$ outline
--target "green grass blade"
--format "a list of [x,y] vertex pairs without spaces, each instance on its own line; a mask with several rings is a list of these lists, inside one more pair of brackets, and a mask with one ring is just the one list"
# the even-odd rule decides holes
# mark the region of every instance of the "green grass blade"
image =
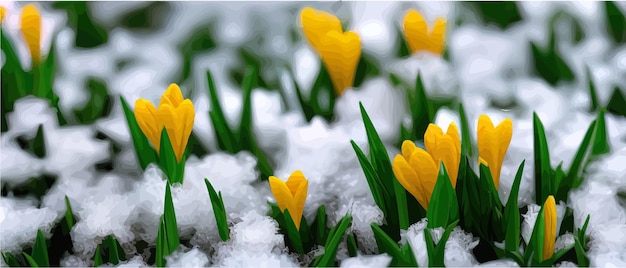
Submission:
[[[374,169],[382,181],[385,188],[390,192],[392,188],[395,194],[398,217],[398,222],[399,228],[406,230],[409,226],[408,211],[407,206],[406,191],[395,178],[392,169],[390,159],[385,147],[376,130],[370,118],[361,102],[359,104],[362,117],[366,131],[370,148],[370,155]],[[396,220],[387,218],[387,220]]]
[[588,66],[585,66],[586,77],[587,77],[588,82],[588,86],[590,97],[590,106],[589,110],[592,111],[596,111],[599,107],[600,106],[597,95],[596,91],[596,87],[594,81],[593,81],[591,72]]
[[161,131],[160,147],[159,158],[159,165],[164,172],[166,173],[169,184],[179,183],[183,184],[184,174],[185,157],[182,158],[180,164],[178,161],[173,148],[169,137],[167,132],[164,127]]
[[624,117],[626,117],[626,98],[622,92],[618,87],[615,87],[613,92],[607,105],[607,111],[608,111],[616,115],[620,115]]
[[122,105],[127,122],[128,126],[136,153],[137,159],[142,170],[145,170],[150,163],[157,163],[157,155],[155,151],[151,146],[150,143],[139,127],[139,126],[133,112],[129,107],[127,103],[124,98],[120,95],[120,101]]
[[[36,261],[35,262],[34,258],[27,254],[28,253],[23,252],[23,255],[27,261],[27,262],[30,266],[31,267],[40,267]],[[49,266],[45,266],[43,267],[47,267]]]
[[519,251],[520,241],[520,214],[518,204],[518,199],[519,189],[521,182],[523,171],[525,164],[525,160],[523,160],[519,167],[514,180],[511,190],[510,194],[505,207],[505,243],[505,250],[509,252],[513,252],[517,253]]
[[492,177],[489,167],[482,164],[481,163],[479,168],[480,176],[480,181],[484,191],[488,193],[491,199],[491,203],[495,205],[495,210],[500,212],[502,208],[502,204],[501,202]]
[[112,101],[105,81],[92,77],[87,80],[86,88],[89,92],[89,98],[86,104],[81,109],[74,109],[74,115],[80,124],[91,124],[100,118],[108,116],[112,107]]
[[221,194],[221,192],[218,194],[213,187],[207,178],[205,178],[205,183],[208,190],[212,205],[220,238],[224,241],[226,241],[229,239],[230,231],[228,225],[226,212]]
[[12,254],[8,252],[4,253],[2,253],[2,257],[5,263],[10,267],[16,267],[21,266],[20,263],[16,257]]
[[286,236],[291,245],[293,250],[299,254],[305,254],[301,236],[299,231],[294,222],[288,210],[286,208],[283,214],[284,218],[285,226],[287,232]]
[[50,267],[48,255],[48,251],[46,239],[42,231],[38,230],[35,243],[33,247],[32,254],[33,259],[35,260],[38,265],[45,267]]
[[325,253],[317,265],[327,267],[330,266],[334,266],[335,257],[340,242],[347,229],[352,223],[352,215],[346,215],[337,225],[334,232],[329,236],[325,245]]
[[589,260],[586,255],[583,244],[580,241],[578,237],[575,237],[575,242],[574,246],[578,267],[589,267]]
[[468,120],[463,107],[462,103],[460,103],[459,106],[459,113],[461,126],[462,144],[462,151],[461,153],[470,157],[474,156],[473,155],[473,143],[474,145],[471,135],[471,133]]
[[113,264],[115,265],[119,264],[120,260],[122,259],[120,256],[120,250],[121,250],[115,238],[111,235],[110,235],[105,239],[104,243],[104,247],[107,249],[108,255],[108,262]]
[[164,258],[165,256],[169,255],[170,250],[169,250],[168,246],[166,230],[165,221],[163,216],[161,216],[156,240],[155,266],[160,267],[164,267],[166,262]]
[[236,153],[240,150],[238,147],[239,142],[236,138],[232,130],[228,124],[222,108],[217,94],[217,90],[212,77],[212,76],[209,70],[206,74],[208,85],[209,95],[211,103],[211,109],[209,113],[220,149],[225,150],[231,153]]
[[97,245],[96,250],[94,256],[94,267],[98,267],[102,265],[104,263],[103,260],[101,252],[101,244]]
[[325,207],[324,205],[321,205],[318,209],[317,215],[315,221],[315,233],[315,238],[317,243],[320,244],[327,239],[327,217]]
[[442,162],[441,161],[439,174],[432,194],[426,216],[428,220],[428,227],[431,228],[444,227],[449,225],[453,221],[459,219],[458,202],[455,191],[451,184],[449,176]]
[[348,233],[347,242],[348,255],[351,257],[353,257],[357,256],[358,248],[354,233],[352,232]]
[[66,210],[64,218],[64,222],[65,224],[64,226],[65,234],[69,234],[74,225],[75,221],[73,214],[73,211],[70,204],[69,199],[66,194],[65,198]]
[[415,87],[415,91],[409,97],[412,116],[413,132],[414,138],[418,140],[423,140],[424,134],[429,124],[433,122],[435,113],[434,108],[427,96],[425,88],[422,81],[421,74],[418,73],[416,80]]
[[363,152],[354,141],[351,141],[352,146],[356,154],[364,173],[371,192],[375,202],[382,211],[387,218],[389,214],[386,206],[385,197],[390,196],[389,192],[387,192],[384,184]]
[[626,42],[626,18],[624,14],[616,3],[612,1],[605,1],[604,3],[606,14],[606,22],[608,33],[614,43],[618,44],[622,44]]
[[401,248],[399,248],[398,244],[390,237],[375,223],[371,223],[370,225],[373,232],[380,253],[386,253],[393,257],[389,267],[397,267],[401,266],[408,267],[417,267],[417,262],[414,255],[412,250],[408,242]]
[[595,119],[590,125],[587,130],[583,139],[573,159],[567,174],[567,180],[564,185],[565,187],[573,188],[575,178],[582,177],[583,166],[590,153],[590,147],[591,141],[594,136],[595,126],[597,121]]
[[168,246],[169,252],[167,252],[167,256],[168,255],[175,250],[180,244],[176,218],[175,211],[170,188],[169,184],[166,184],[166,188],[164,208],[164,216],[165,232],[166,236],[165,238]]
[[610,152],[610,148],[609,139],[606,128],[605,117],[604,115],[606,110],[602,109],[599,113],[596,122],[596,128],[595,135],[593,143],[592,152],[591,152],[593,156],[598,156]]
[[550,159],[548,146],[543,125],[536,113],[533,113],[533,126],[534,134],[533,132],[534,142],[535,188],[535,202],[539,204],[543,203],[549,195],[555,194],[554,181],[552,177],[552,169],[550,165]]

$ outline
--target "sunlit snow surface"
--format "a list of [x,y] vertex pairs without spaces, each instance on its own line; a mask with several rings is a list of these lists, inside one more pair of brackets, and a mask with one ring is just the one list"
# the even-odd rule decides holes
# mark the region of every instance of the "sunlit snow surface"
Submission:
[[[499,195],[506,202],[519,162],[527,160],[520,190],[520,206],[532,204],[524,218],[523,232],[526,240],[538,210],[534,205],[532,115],[535,111],[545,126],[553,167],[562,161],[567,168],[594,115],[587,113],[588,94],[585,79],[553,87],[531,74],[528,41],[547,44],[547,21],[556,11],[565,9],[584,22],[588,37],[579,45],[558,41],[565,59],[578,77],[585,77],[584,66],[589,66],[602,104],[607,102],[614,85],[626,85],[626,47],[612,47],[604,30],[601,3],[527,2],[519,4],[525,20],[504,31],[471,23],[449,28],[447,40],[452,59],[450,63],[424,53],[401,59],[394,57],[396,31],[407,8],[418,8],[429,22],[442,15],[452,22],[458,8],[452,3],[333,2],[311,4],[352,21],[349,28],[360,33],[363,50],[381,62],[381,69],[411,82],[419,71],[430,97],[461,97],[473,130],[480,114],[488,114],[497,125],[505,116],[514,119],[514,134],[502,170]],[[1,138],[2,183],[21,185],[31,177],[52,173],[59,179],[43,199],[4,197],[0,200],[1,251],[17,252],[33,243],[38,228],[48,236],[54,223],[65,213],[64,195],[68,197],[78,221],[71,233],[75,254],[62,257],[63,266],[89,266],[96,246],[108,235],[114,235],[130,258],[119,266],[134,267],[144,266],[150,252],[136,252],[136,241],[154,244],[163,206],[165,183],[159,170],[152,165],[143,175],[139,173],[121,106],[116,102],[110,115],[89,126],[61,127],[46,101],[30,97],[19,100],[8,120],[10,129]],[[61,109],[67,114],[85,103],[84,83],[90,75],[106,80],[112,94],[124,96],[132,107],[139,96],[155,102],[183,67],[177,45],[196,28],[216,19],[218,48],[194,57],[191,83],[181,85],[184,91],[196,89],[191,97],[197,107],[194,131],[203,145],[213,152],[217,149],[208,115],[209,107],[205,72],[208,68],[213,74],[227,118],[236,124],[241,110],[241,93],[228,78],[228,68],[236,66],[236,46],[251,46],[255,52],[291,65],[301,89],[310,89],[320,66],[316,55],[303,40],[292,43],[287,37],[303,3],[267,2],[171,2],[164,29],[139,34],[120,28],[110,31],[108,44],[89,50],[73,48],[75,34],[66,24],[65,14],[41,4],[44,21],[42,40],[45,54],[54,37],[59,63],[54,89],[61,99]],[[392,148],[407,109],[402,92],[382,77],[365,81],[359,91],[348,90],[336,103],[337,120],[329,125],[318,117],[307,123],[297,112],[287,112],[278,94],[260,90],[253,93],[255,133],[262,148],[272,153],[276,176],[285,179],[297,168],[310,180],[305,215],[310,222],[320,204],[326,205],[330,224],[336,224],[347,211],[353,213],[353,230],[364,254],[349,259],[342,244],[338,253],[342,267],[378,267],[388,265],[390,256],[378,254],[369,223],[382,223],[382,213],[375,205],[349,140],[353,140],[364,149],[367,143],[358,105],[361,100],[392,156],[399,152]],[[274,200],[266,183],[257,183],[256,159],[246,152],[233,155],[214,153],[199,159],[191,156],[187,162],[184,186],[172,188],[180,235],[192,244],[167,258],[170,266],[286,267],[307,265],[287,251],[276,223],[267,214],[267,201]],[[569,203],[559,205],[560,220],[565,204],[575,210],[576,227],[581,227],[588,213],[591,217],[588,230],[591,235],[590,261],[593,267],[626,267],[626,210],[615,194],[626,189],[626,119],[607,114],[606,118],[612,151],[588,168],[584,185],[570,194]],[[456,227],[446,245],[446,266],[469,266],[478,264],[471,253],[478,239]],[[220,242],[204,180],[208,178],[223,197],[231,224],[231,240]],[[94,17],[103,23],[113,23],[127,10],[147,5],[143,2],[92,2]],[[17,30],[21,3],[1,2],[8,9],[3,28],[17,44],[20,59],[27,66],[28,53]],[[14,138],[23,135],[33,138],[40,123],[44,126],[47,157],[41,160],[20,149]],[[422,220],[403,233],[403,243],[410,242],[420,266],[427,265]],[[99,131],[122,147],[113,162],[116,168],[110,173],[97,172],[93,165],[110,158],[109,141],[95,138]],[[445,128],[451,122],[461,125],[456,112],[441,109],[436,116],[436,123]],[[497,260],[481,266],[518,266],[509,260]],[[558,238],[557,249],[571,243],[571,234]],[[513,103],[517,105],[508,111],[496,107],[492,103]],[[250,45],[260,32],[267,39],[260,45]],[[131,63],[123,69],[116,67],[121,59]]]

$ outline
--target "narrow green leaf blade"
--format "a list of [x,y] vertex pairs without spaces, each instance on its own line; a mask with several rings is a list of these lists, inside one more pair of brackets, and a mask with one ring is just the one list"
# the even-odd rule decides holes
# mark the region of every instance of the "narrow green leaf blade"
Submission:
[[464,110],[463,105],[461,102],[459,105],[459,112],[461,127],[462,143],[461,150],[463,151],[460,153],[471,157],[473,156],[473,141],[471,137],[471,133],[468,120]]
[[283,214],[286,226],[287,235],[286,236],[290,243],[293,248],[291,248],[299,254],[305,254],[301,236],[299,231],[294,222],[288,210],[286,208]]
[[[24,256],[28,263],[31,267],[40,267],[34,259],[34,258],[27,254],[28,253],[23,252],[23,256]],[[45,266],[43,267],[47,267],[49,266]]]
[[48,254],[48,250],[45,236],[41,230],[38,230],[35,243],[33,247],[32,254],[33,259],[41,266],[48,267],[50,266],[49,261]]
[[525,163],[525,160],[523,160],[519,167],[514,180],[509,197],[505,206],[505,237],[505,251],[511,252],[518,253],[520,244],[520,214],[518,204],[518,195]]
[[334,262],[337,250],[340,242],[347,229],[352,223],[352,216],[348,214],[339,222],[335,231],[331,236],[329,235],[327,242],[325,246],[325,252],[318,265],[327,267],[330,266],[334,266]]
[[98,267],[102,265],[104,263],[103,260],[101,252],[101,244],[97,245],[96,250],[94,256],[94,267]]
[[220,238],[224,241],[226,241],[229,239],[230,231],[229,227],[228,227],[226,211],[224,205],[223,200],[221,196],[221,191],[218,196],[218,194],[213,187],[207,178],[205,178],[205,183],[208,190],[212,205]]
[[536,113],[533,113],[534,147],[535,180],[535,202],[541,205],[549,195],[555,194],[554,181],[552,177],[552,169],[550,165],[550,159],[547,141],[543,125]]
[[596,127],[594,140],[593,143],[592,152],[591,152],[593,156],[598,156],[610,152],[610,148],[609,139],[606,128],[605,117],[604,115],[606,110],[602,109],[599,113],[597,118],[595,127]]
[[166,255],[168,255],[175,250],[180,244],[176,218],[174,206],[171,194],[170,185],[166,183],[166,188],[164,210],[164,221],[165,227],[166,241],[168,246],[169,252],[166,252]]
[[157,155],[155,151],[151,146],[150,143],[139,127],[139,126],[133,112],[129,107],[127,103],[124,98],[120,95],[120,101],[122,105],[127,122],[128,127],[132,138],[138,162],[142,170],[145,170],[150,163],[157,163]]

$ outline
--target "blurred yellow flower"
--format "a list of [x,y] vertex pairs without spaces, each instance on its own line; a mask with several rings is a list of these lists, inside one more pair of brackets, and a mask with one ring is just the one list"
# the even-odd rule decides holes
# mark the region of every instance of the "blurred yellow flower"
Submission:
[[544,216],[544,236],[543,251],[542,255],[544,261],[551,258],[553,256],[555,245],[557,226],[557,214],[555,200],[551,194],[546,200],[544,204],[543,212]]
[[276,177],[272,176],[269,177],[269,181],[271,192],[272,192],[281,211],[284,213],[285,209],[289,211],[289,213],[297,228],[299,229],[308,190],[308,181],[300,170],[294,171],[286,182]]
[[485,115],[480,115],[478,122],[477,133],[477,139],[479,155],[479,164],[481,163],[489,166],[490,170],[496,190],[498,189],[500,174],[503,161],[512,137],[512,121],[509,117],[504,120],[495,128],[490,118]]
[[41,43],[40,39],[41,35],[41,16],[36,6],[32,4],[29,4],[24,7],[21,12],[21,22],[20,27],[22,34],[30,52],[33,64],[34,65],[38,65],[41,59]]
[[182,93],[177,84],[171,84],[161,98],[158,109],[150,102],[141,98],[136,101],[134,113],[140,128],[153,145],[157,152],[159,152],[161,135],[163,128],[165,128],[171,143],[178,162],[180,162],[182,158],[190,136],[194,122],[195,112],[193,104],[190,99],[183,99]]
[[0,23],[2,23],[4,19],[6,12],[6,8],[2,6],[0,6]]
[[352,87],[358,63],[361,56],[361,48],[360,37],[356,32],[350,31],[342,32],[341,23],[339,19],[331,14],[308,7],[301,11],[300,19],[307,39],[313,48],[319,55],[331,78],[336,96],[342,95],[345,90]]
[[428,209],[429,202],[437,180],[441,161],[443,162],[451,181],[453,187],[456,187],[460,159],[461,145],[458,131],[454,123],[450,123],[445,135],[441,128],[434,124],[430,124],[427,129],[424,136],[424,142],[426,149],[417,148],[413,142],[408,140],[404,141],[402,145],[402,154],[395,157],[393,161],[393,172],[402,186],[414,196],[424,209]]
[[419,12],[411,8],[404,18],[404,33],[410,49],[412,53],[425,50],[439,55],[443,53],[444,46],[446,22],[443,18],[438,18],[435,22],[432,31],[428,32],[428,26],[425,20]]

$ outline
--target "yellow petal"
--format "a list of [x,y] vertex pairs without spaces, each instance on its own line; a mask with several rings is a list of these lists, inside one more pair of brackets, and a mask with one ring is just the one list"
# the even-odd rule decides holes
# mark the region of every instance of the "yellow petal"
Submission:
[[295,196],[301,184],[306,183],[307,183],[307,181],[303,174],[300,170],[295,170],[290,176],[286,183],[286,184],[290,191],[293,197],[294,196]]
[[444,47],[445,34],[446,22],[444,19],[440,18],[436,20],[432,31],[429,35],[429,51],[430,51],[437,54],[442,54]]
[[554,252],[555,242],[556,238],[557,220],[556,206],[554,197],[551,194],[546,200],[544,204],[544,235],[543,256],[543,260],[551,258]]
[[[446,134],[446,135],[450,136],[453,140],[456,148],[460,156],[461,148],[461,142],[459,133],[458,129],[454,123],[453,121],[448,127]],[[460,157],[459,160],[460,162]]]
[[179,119],[182,124],[176,126],[182,128],[177,130],[178,139],[177,143],[179,147],[175,148],[175,153],[177,157],[177,161],[180,162],[183,156],[188,143],[189,137],[192,131],[194,123],[195,115],[195,111],[194,107],[192,103],[189,99],[185,99],[187,100],[182,101],[180,105],[176,108],[176,113]]
[[6,12],[6,8],[2,6],[0,6],[0,23],[2,23],[4,19]]
[[427,24],[423,17],[422,17],[420,13],[412,9],[405,15],[404,22],[404,31],[407,42],[411,50],[411,52],[415,52],[421,50],[428,50],[430,46],[428,45],[429,41],[429,36],[427,32]]
[[183,123],[173,107],[168,104],[164,104],[159,106],[156,113],[157,119],[157,124],[164,126],[167,132],[173,151],[176,153],[179,149],[181,145],[180,142],[182,139],[182,129]]
[[442,129],[438,126],[434,124],[430,123],[427,128],[424,135],[424,142],[425,148],[428,153],[432,155],[436,150],[436,142],[442,135],[443,137],[443,133]]
[[439,167],[435,163],[432,158],[427,152],[420,148],[417,148],[413,153],[410,158],[409,164],[417,174],[422,190],[422,194],[426,200],[426,204],[425,209],[427,209],[437,178]]
[[293,197],[290,191],[285,182],[278,178],[270,175],[269,179],[270,189],[276,200],[277,204],[282,212],[289,207],[291,207],[293,202]]
[[135,104],[134,114],[136,118],[138,124],[140,128],[144,134],[153,145],[157,152],[159,151],[160,141],[160,133],[157,122],[156,115],[156,109],[152,103],[144,99],[138,99]]
[[435,151],[433,152],[432,157],[436,164],[439,168],[439,161],[443,162],[453,187],[457,186],[456,185],[457,178],[459,166],[459,159],[460,155],[456,148],[455,144],[452,137],[446,135],[440,137],[437,141],[437,146]]
[[20,26],[22,34],[31,54],[31,57],[34,65],[39,64],[41,57],[40,52],[41,46],[40,42],[41,28],[41,17],[39,12],[36,6],[31,4],[25,6],[22,10],[21,17],[21,24]]
[[417,174],[414,170],[409,164],[403,156],[397,155],[393,161],[392,169],[394,174],[398,181],[426,210],[428,207],[427,199],[425,197]]
[[504,160],[506,152],[510,144],[512,137],[512,120],[509,118],[504,119],[495,129],[495,135],[497,138],[497,164],[496,162],[497,168],[494,177],[494,183],[498,186],[501,170],[502,164]]
[[163,95],[162,96],[159,105],[160,106],[164,104],[168,104],[173,107],[175,108],[179,106],[183,101],[183,96],[181,91],[178,85],[173,83],[169,85],[169,86]]
[[[499,174],[498,157],[498,143],[497,138],[493,124],[491,120],[488,116],[484,115],[480,115],[478,122],[477,133],[477,140],[479,155],[484,161],[488,163],[496,189],[498,188],[499,182],[495,175]],[[498,171],[496,174],[496,169]]]
[[[298,188],[296,189],[291,208],[289,208],[290,215],[291,215],[297,228],[298,228],[299,230],[304,207],[306,200],[308,189],[308,181],[302,176],[303,181],[298,184]],[[286,183],[289,184],[289,181]]]
[[307,39],[314,49],[319,53],[319,49],[321,45],[323,39],[327,32],[334,31],[341,32],[342,28],[340,20],[335,16],[329,13],[323,11],[319,11],[314,9],[310,7],[306,7],[301,10],[300,17],[301,21],[304,32]]
[[409,161],[410,157],[415,149],[417,148],[414,142],[410,140],[405,140],[402,144],[401,148],[402,152],[402,156],[405,158],[407,162]]
[[331,79],[337,96],[341,96],[345,89],[352,87],[356,70],[361,54],[361,46],[359,34],[351,31],[343,32],[333,30],[326,33],[322,40],[319,49],[320,56],[329,73]]

